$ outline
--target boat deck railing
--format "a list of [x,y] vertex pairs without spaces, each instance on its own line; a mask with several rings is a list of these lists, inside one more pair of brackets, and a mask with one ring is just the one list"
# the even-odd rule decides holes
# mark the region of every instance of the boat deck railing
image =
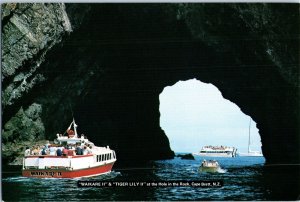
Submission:
[[68,155],[64,156],[63,154],[63,156],[49,155],[33,155],[25,156],[25,158],[79,158],[92,156],[95,154],[89,154],[85,155]]

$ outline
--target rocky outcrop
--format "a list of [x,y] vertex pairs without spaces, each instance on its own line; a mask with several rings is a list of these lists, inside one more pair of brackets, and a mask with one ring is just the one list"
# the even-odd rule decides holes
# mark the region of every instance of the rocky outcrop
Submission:
[[[264,154],[268,163],[299,163],[299,48],[299,13],[297,4],[149,4],[101,4],[85,5],[67,4],[65,9],[63,4],[6,4],[2,6],[3,38],[2,60],[3,82],[3,133],[5,138],[3,142],[4,158],[11,160],[12,154],[8,154],[11,143],[20,144],[34,137],[52,139],[57,132],[63,132],[71,120],[73,113],[81,131],[98,145],[108,145],[117,151],[119,162],[134,162],[142,160],[172,158],[175,154],[170,150],[168,138],[159,125],[159,95],[166,86],[172,85],[178,81],[196,78],[204,82],[211,83],[218,87],[224,97],[237,104],[245,114],[250,115],[257,123],[262,140]],[[33,133],[28,136],[15,133],[27,125],[32,120]],[[25,114],[27,110],[35,112],[40,117],[35,119]]]
[[45,61],[45,57],[48,51],[55,45],[61,42],[64,35],[71,32],[72,28],[66,12],[64,4],[44,4],[34,3],[32,4],[12,3],[2,4],[2,65],[2,105],[3,113],[2,150],[4,157],[4,162],[7,159],[12,159],[17,156],[16,153],[22,154],[24,147],[23,143],[32,144],[30,141],[37,140],[45,138],[45,129],[41,118],[43,105],[33,102],[30,98],[34,92],[36,86],[47,81],[47,78],[39,72],[41,64]]
[[[222,93],[223,97],[232,101],[238,105],[244,113],[250,115],[257,122],[262,141],[263,151],[268,163],[299,162],[300,158],[298,154],[300,128],[295,126],[299,124],[299,72],[299,7],[295,4],[225,4],[221,6],[217,4],[184,4],[178,6],[180,17],[186,22],[194,38],[201,40],[208,46],[213,48],[218,58],[217,64],[212,71],[213,78],[201,75],[197,78],[212,83],[218,87]],[[285,16],[284,19],[277,16]]]
[[31,4],[10,4],[3,4],[2,9],[2,33],[3,37],[2,44],[2,81],[5,83],[2,95],[2,103],[4,110],[7,105],[12,105],[27,93],[32,90],[35,85],[45,80],[44,76],[38,73],[37,73],[41,63],[45,60],[46,53],[56,44],[60,42],[64,34],[73,31],[70,22],[66,13],[64,4],[41,4],[37,3]]
[[188,160],[195,160],[194,156],[193,155],[189,153],[190,154],[180,154],[176,155],[176,157],[180,157],[181,159]]

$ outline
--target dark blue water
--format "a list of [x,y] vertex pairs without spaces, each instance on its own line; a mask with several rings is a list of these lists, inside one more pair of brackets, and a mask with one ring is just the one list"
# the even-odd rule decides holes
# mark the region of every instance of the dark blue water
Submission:
[[159,181],[182,180],[194,181],[205,180],[223,180],[224,186],[220,188],[180,187],[139,187],[135,188],[131,187],[97,187],[81,188],[77,186],[77,181],[83,179],[33,179],[21,177],[19,171],[14,172],[12,167],[7,167],[3,169],[2,178],[2,189],[3,193],[2,197],[4,201],[18,201],[49,200],[53,201],[64,200],[83,200],[87,201],[96,200],[279,200],[272,187],[266,186],[265,182],[264,157],[213,158],[220,162],[223,170],[219,173],[199,173],[198,170],[202,158],[196,156],[196,160],[182,160],[178,158],[171,160],[154,161],[143,166],[127,168],[116,168],[111,174],[90,178],[85,178],[85,180],[100,180],[123,181]]

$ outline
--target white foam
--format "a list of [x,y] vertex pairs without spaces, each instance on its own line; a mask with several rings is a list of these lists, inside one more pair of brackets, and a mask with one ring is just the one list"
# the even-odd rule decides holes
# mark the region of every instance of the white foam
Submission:
[[226,173],[228,171],[226,169],[218,168],[217,172],[220,173]]

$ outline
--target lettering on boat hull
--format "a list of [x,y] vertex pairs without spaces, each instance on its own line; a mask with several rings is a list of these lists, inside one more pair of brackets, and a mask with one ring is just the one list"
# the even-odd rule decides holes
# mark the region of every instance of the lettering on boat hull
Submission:
[[42,178],[71,178],[86,177],[99,175],[103,174],[108,173],[110,172],[112,168],[114,163],[110,163],[102,166],[87,168],[88,169],[72,170],[61,170],[57,171],[49,170],[24,170],[22,171],[22,175],[23,177]]
[[34,177],[39,176],[55,177],[54,176],[58,177],[62,176],[62,172],[45,171],[31,171],[30,174],[30,176]]

